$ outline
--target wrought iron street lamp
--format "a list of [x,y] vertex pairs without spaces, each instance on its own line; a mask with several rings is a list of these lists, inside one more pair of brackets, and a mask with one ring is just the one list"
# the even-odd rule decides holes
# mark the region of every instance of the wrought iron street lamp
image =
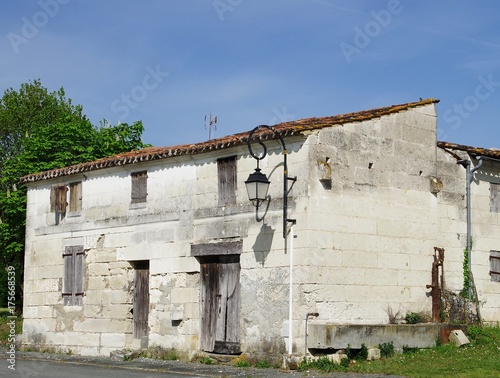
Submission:
[[259,125],[252,130],[249,134],[247,142],[248,148],[251,156],[257,160],[257,166],[255,170],[248,178],[245,183],[250,201],[257,207],[259,207],[261,203],[267,199],[267,194],[270,183],[266,175],[262,173],[259,167],[260,160],[264,159],[267,154],[267,148],[263,142],[259,140],[258,143],[263,147],[263,152],[261,155],[257,155],[253,152],[251,144],[253,135],[257,130],[264,129],[272,131],[273,135],[278,139],[281,144],[284,159],[283,164],[284,169],[283,186],[283,237],[286,238],[287,234],[287,224],[290,223],[295,224],[297,220],[288,218],[287,209],[288,211],[288,181],[292,181],[295,182],[297,178],[288,176],[287,160],[287,151],[285,143],[280,134],[273,128],[267,125]]
[[261,203],[267,199],[267,193],[269,188],[270,182],[265,174],[262,173],[258,165],[253,173],[249,175],[248,179],[245,183],[250,201],[255,205],[253,206],[259,207]]
[[267,149],[264,143],[259,139],[258,143],[263,147],[263,153],[259,156],[254,153],[251,146],[253,134],[260,129],[266,129],[272,131],[273,135],[280,141],[283,153],[283,165],[284,169],[283,174],[283,237],[285,240],[285,253],[287,253],[287,247],[288,223],[291,223],[290,232],[289,259],[290,257],[289,284],[289,307],[288,330],[288,352],[291,357],[293,350],[293,320],[293,243],[294,235],[293,230],[296,220],[288,218],[288,181],[296,182],[297,178],[288,176],[287,157],[287,151],[285,143],[280,134],[272,127],[265,125],[261,125],[254,128],[249,134],[247,142],[250,155],[257,160],[257,166],[254,173],[251,174],[245,182],[250,200],[251,200],[257,208],[261,203],[267,199],[267,193],[270,183],[266,175],[260,172],[259,163],[267,154]]

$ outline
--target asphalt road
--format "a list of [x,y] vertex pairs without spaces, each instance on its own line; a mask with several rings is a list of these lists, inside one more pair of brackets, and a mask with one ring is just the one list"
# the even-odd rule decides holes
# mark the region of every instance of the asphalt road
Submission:
[[64,361],[19,360],[16,363],[15,370],[10,369],[8,364],[3,364],[0,374],[0,378],[26,378],[30,377],[43,378],[86,378],[90,377],[95,378],[130,378],[134,377],[145,378],[189,378],[206,377],[206,375],[195,375],[184,373],[169,372],[163,370],[160,372],[156,369],[152,370],[141,368],[134,368],[132,367],[122,368],[110,365],[98,365],[91,363],[84,363]]
[[307,372],[289,371],[283,371],[276,369],[239,368],[227,365],[206,365],[196,362],[168,361],[138,358],[130,361],[117,360],[103,357],[87,357],[29,352],[18,352],[13,366],[6,357],[5,353],[0,353],[0,378],[26,378],[30,377],[43,378],[88,378],[129,378],[133,377],[144,378],[166,378],[233,377],[288,378],[302,377],[343,378],[405,378],[401,377],[374,374],[334,373],[324,374],[314,371]]

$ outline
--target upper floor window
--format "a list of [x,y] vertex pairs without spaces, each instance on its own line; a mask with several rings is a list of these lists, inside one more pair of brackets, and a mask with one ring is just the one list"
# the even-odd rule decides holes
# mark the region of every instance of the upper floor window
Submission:
[[147,171],[142,171],[140,172],[135,172],[131,174],[132,181],[131,198],[131,204],[146,202],[147,196]]
[[490,183],[490,211],[493,212],[500,213],[500,184],[492,183]]
[[490,271],[491,281],[498,282],[500,282],[500,251],[496,251],[492,250],[491,252],[490,250]]
[[236,158],[234,155],[233,157],[223,158],[217,160],[218,174],[218,202],[219,206],[230,205],[236,203],[236,193],[237,173]]
[[81,211],[82,207],[82,183],[81,181],[79,182],[74,182],[69,184],[70,199],[69,202],[69,211],[72,212],[76,212]]
[[50,211],[56,213],[65,214],[67,205],[67,191],[68,189],[66,185],[54,185],[51,187],[50,200]]
[[[60,184],[51,186],[50,201],[50,211],[55,213],[55,224],[57,225],[66,216],[66,212],[77,212],[81,210],[82,204],[82,183],[82,181],[70,183],[69,185],[62,185]],[[68,189],[69,191],[69,203],[68,200]]]

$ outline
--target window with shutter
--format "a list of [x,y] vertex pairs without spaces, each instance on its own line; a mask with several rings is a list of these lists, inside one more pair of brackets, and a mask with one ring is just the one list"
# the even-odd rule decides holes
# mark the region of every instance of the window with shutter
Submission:
[[51,197],[50,199],[51,203],[51,207],[50,211],[53,212],[66,213],[67,198],[66,200],[67,187],[64,185],[54,185],[51,189]]
[[67,191],[68,189],[66,185],[55,185],[51,187],[50,198],[50,211],[55,213],[55,224],[58,225],[60,221],[64,218],[66,214],[67,200]]
[[500,282],[500,251],[492,251],[494,250],[490,251],[490,271],[491,281],[498,282]]
[[72,212],[77,212],[81,210],[82,206],[82,183],[80,182],[74,182],[69,185],[70,196],[69,207],[69,211]]
[[218,202],[219,206],[231,205],[236,203],[236,194],[237,172],[236,157],[232,156],[234,157],[225,158],[217,160],[218,174]]
[[490,210],[491,212],[500,213],[500,184],[492,183],[490,183]]
[[63,254],[64,264],[64,275],[63,290],[62,294],[65,306],[82,306],[83,288],[84,262],[85,256],[83,246],[67,246]]
[[132,181],[131,200],[131,204],[137,203],[146,202],[147,196],[147,171],[143,171],[139,172],[135,172],[131,174]]

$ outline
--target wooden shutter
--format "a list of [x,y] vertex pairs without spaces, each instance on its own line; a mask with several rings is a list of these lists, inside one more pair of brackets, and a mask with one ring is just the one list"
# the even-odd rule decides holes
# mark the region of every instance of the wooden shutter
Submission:
[[139,339],[143,336],[147,336],[149,333],[148,321],[150,300],[149,297],[149,261],[140,261],[135,263],[134,289],[133,308],[133,334],[134,338]]
[[491,281],[498,282],[500,282],[500,251],[490,251],[490,271]]
[[55,185],[51,187],[50,198],[50,212],[64,213],[66,212],[67,198],[66,200],[67,187],[64,185]]
[[217,160],[218,170],[218,199],[219,206],[230,205],[236,203],[236,190],[237,174],[236,157],[231,157]]
[[200,258],[201,287],[200,291],[201,319],[201,349],[208,352],[228,354],[240,353],[239,332],[240,310],[240,268],[239,255],[226,255],[224,256],[207,256]]
[[131,203],[135,203],[146,202],[147,196],[147,171],[137,172],[131,174],[132,181]]
[[80,211],[81,210],[82,202],[82,183],[80,182],[70,183],[70,192],[69,211],[72,212]]
[[74,271],[74,256],[72,247],[66,247],[65,252],[63,255],[64,261],[64,274],[63,293],[62,293],[64,301],[64,305],[72,305],[73,303]]
[[84,251],[83,246],[67,246],[63,255],[64,261],[64,274],[63,291],[64,305],[72,306],[75,305],[82,306],[83,288],[84,262]]
[[500,213],[500,184],[492,183],[490,183],[490,210],[491,212]]

